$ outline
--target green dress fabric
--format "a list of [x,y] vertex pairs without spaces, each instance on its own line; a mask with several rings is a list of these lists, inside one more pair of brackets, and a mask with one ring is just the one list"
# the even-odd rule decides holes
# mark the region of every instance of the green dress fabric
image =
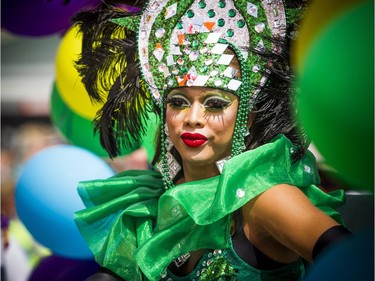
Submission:
[[342,190],[327,194],[314,185],[320,182],[313,154],[309,151],[297,162],[292,163],[290,157],[295,149],[290,141],[284,135],[279,135],[271,142],[256,149],[245,152],[227,161],[221,174],[212,178],[191,182],[186,182],[166,191],[163,186],[162,177],[157,171],[126,171],[108,179],[81,182],[78,187],[78,191],[87,209],[75,212],[75,221],[83,237],[92,251],[98,263],[116,273],[127,281],[150,280],[160,280],[168,265],[175,259],[183,254],[200,249],[228,249],[231,245],[229,237],[231,214],[250,200],[275,185],[283,183],[299,187],[316,206],[342,224],[341,217],[334,209],[343,204],[345,198]]

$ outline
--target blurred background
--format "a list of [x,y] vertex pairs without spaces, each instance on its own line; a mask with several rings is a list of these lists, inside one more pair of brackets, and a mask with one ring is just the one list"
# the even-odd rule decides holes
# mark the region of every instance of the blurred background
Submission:
[[[119,171],[130,169],[150,169],[149,163],[153,156],[154,136],[158,119],[150,115],[146,136],[134,149],[124,151],[120,157],[110,160],[100,146],[98,138],[92,134],[91,122],[98,107],[91,104],[73,66],[80,49],[80,39],[72,28],[70,19],[79,9],[95,6],[100,0],[31,0],[17,1],[3,0],[2,5],[1,54],[1,220],[2,240],[1,263],[1,281],[45,281],[83,280],[97,270],[97,266],[75,227],[72,213],[84,207],[76,192],[77,183],[81,180],[110,177]],[[373,229],[374,219],[373,185],[374,181],[374,135],[373,92],[374,68],[374,9],[372,0],[337,0],[333,1],[315,0],[300,33],[301,39],[295,47],[295,62],[298,73],[297,86],[301,88],[298,105],[301,110],[300,120],[313,142],[310,148],[316,156],[322,181],[320,186],[326,193],[343,187],[347,194],[347,203],[340,209],[347,223],[348,228],[357,233]],[[370,249],[367,239],[364,248]],[[335,272],[346,272],[338,268]]]

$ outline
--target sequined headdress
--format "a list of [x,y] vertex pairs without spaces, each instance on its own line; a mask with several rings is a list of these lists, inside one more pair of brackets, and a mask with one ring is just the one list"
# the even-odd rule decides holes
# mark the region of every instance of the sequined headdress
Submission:
[[[109,151],[111,156],[115,156],[118,149],[117,144],[130,145],[132,140],[139,138],[139,129],[143,127],[138,115],[145,116],[146,110],[154,110],[160,113],[162,150],[161,155],[161,169],[167,189],[173,185],[169,157],[166,146],[166,137],[164,133],[165,94],[175,87],[191,87],[198,86],[216,88],[231,92],[239,96],[239,107],[233,139],[232,157],[244,151],[244,140],[247,130],[246,125],[249,111],[253,109],[253,101],[262,87],[267,82],[268,72],[266,65],[270,63],[259,55],[264,52],[279,52],[268,38],[282,39],[286,35],[287,19],[287,12],[284,7],[283,0],[255,0],[251,1],[237,0],[233,1],[225,0],[153,0],[147,2],[140,13],[123,15],[119,13],[104,17],[105,27],[100,28],[101,32],[115,30],[123,37],[122,51],[126,58],[122,63],[122,67],[113,83],[117,85],[115,89],[110,87],[108,99],[102,110],[98,115],[97,124],[102,137],[102,144]],[[106,48],[111,50],[108,54],[113,56],[119,49],[112,44],[103,45],[103,34],[90,42],[91,46],[98,44],[97,50]],[[240,63],[241,76],[236,76],[236,70],[230,66],[234,53]],[[98,97],[97,90],[89,86],[89,95]],[[87,60],[92,60],[93,52],[85,55]],[[84,77],[88,69],[81,68]],[[134,62],[139,68],[135,71]],[[106,38],[117,37],[112,34]],[[81,65],[85,57],[83,52]],[[114,10],[122,10],[115,6]],[[229,48],[232,53],[225,52]],[[98,30],[92,29],[98,34]],[[108,64],[104,67],[109,68]]]

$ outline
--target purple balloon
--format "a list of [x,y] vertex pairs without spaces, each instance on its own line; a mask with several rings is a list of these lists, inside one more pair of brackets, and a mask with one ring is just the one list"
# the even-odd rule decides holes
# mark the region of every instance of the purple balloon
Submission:
[[80,260],[72,259],[61,257],[54,255],[52,255],[42,259],[32,272],[28,280],[29,281],[51,281],[84,280],[98,271],[99,265],[93,260]]
[[1,14],[2,20],[2,28],[17,35],[28,36],[36,36],[34,37],[49,35],[62,32],[68,29],[72,24],[71,20],[74,15],[81,10],[90,9],[98,5],[102,1],[98,0],[72,0],[68,1],[64,0],[20,0],[16,1],[12,0],[2,0]]

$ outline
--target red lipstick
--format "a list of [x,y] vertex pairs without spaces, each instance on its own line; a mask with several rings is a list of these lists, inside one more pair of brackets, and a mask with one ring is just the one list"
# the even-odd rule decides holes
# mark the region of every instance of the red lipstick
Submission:
[[196,133],[190,133],[186,132],[181,135],[182,142],[183,141],[187,146],[192,147],[198,147],[204,144],[207,140],[208,139],[204,136],[200,134]]

